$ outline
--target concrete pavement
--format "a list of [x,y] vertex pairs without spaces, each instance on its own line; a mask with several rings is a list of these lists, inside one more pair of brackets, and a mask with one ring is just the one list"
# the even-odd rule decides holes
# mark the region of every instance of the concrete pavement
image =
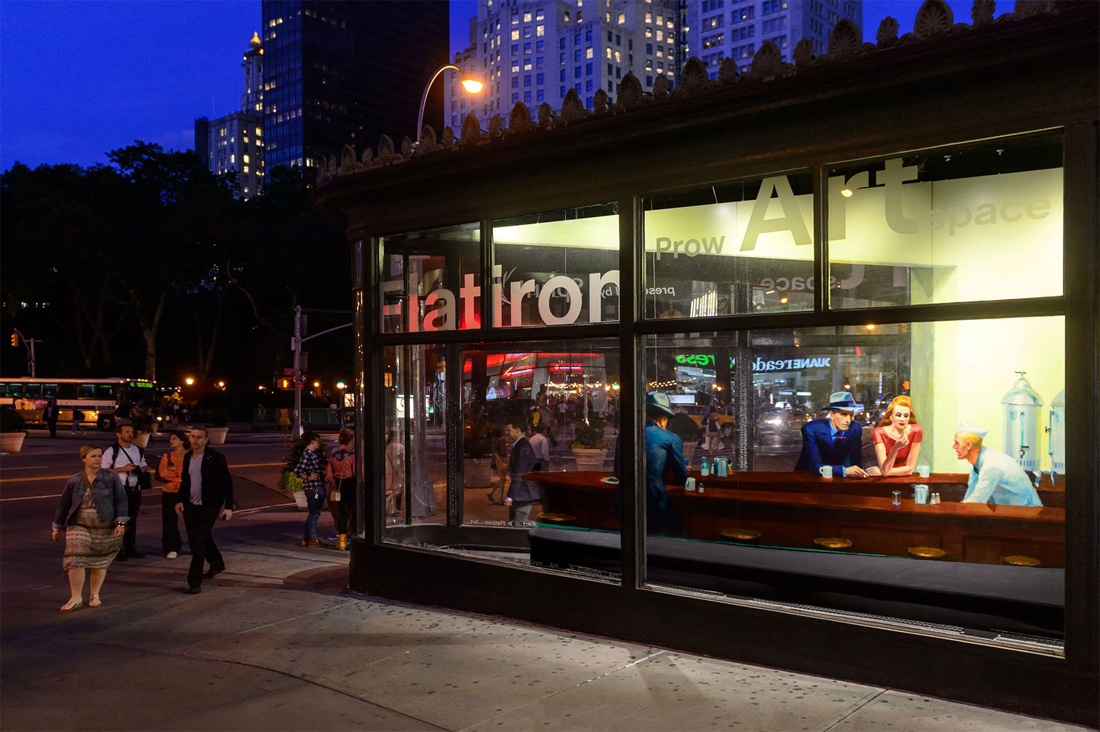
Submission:
[[[0,546],[0,725],[5,730],[777,730],[906,730],[917,732],[968,730],[1068,730],[1081,728],[863,685],[729,662],[503,620],[381,601],[346,592],[347,555],[330,550],[308,550],[296,545],[305,515],[287,505],[243,510],[215,530],[229,567],[196,596],[184,595],[187,555],[173,561],[154,556],[111,566],[102,594],[104,607],[57,614],[68,594],[59,545],[20,545],[18,538],[6,532]],[[151,534],[157,522],[148,519],[142,534]],[[264,487],[249,486],[258,503]],[[330,531],[330,519],[324,515],[322,534]],[[270,504],[286,501],[271,491]]]

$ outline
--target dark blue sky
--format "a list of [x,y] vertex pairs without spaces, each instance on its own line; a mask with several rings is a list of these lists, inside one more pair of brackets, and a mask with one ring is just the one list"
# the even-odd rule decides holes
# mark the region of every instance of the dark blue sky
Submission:
[[[176,149],[193,147],[193,121],[198,116],[223,115],[239,108],[242,81],[241,58],[253,33],[260,30],[261,14],[259,0],[3,0],[0,4],[0,170],[7,170],[16,160],[32,166],[44,163],[73,163],[89,165],[105,161],[105,153],[140,139]],[[864,37],[872,41],[881,19],[890,14],[899,21],[902,33],[910,31],[920,0],[864,0]],[[467,46],[469,18],[476,14],[476,1],[464,0],[451,4],[452,52]],[[971,0],[950,0],[958,22],[970,22]],[[998,12],[1009,11],[1012,3],[1002,0]]]

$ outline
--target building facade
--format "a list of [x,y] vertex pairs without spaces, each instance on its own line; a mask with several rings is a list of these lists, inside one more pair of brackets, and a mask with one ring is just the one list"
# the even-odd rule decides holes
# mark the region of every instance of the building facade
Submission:
[[495,113],[506,118],[514,105],[521,102],[533,110],[547,102],[556,113],[569,89],[575,89],[584,106],[591,109],[594,93],[601,88],[614,100],[624,75],[631,72],[642,82],[644,90],[651,91],[657,78],[664,74],[670,83],[676,78],[677,38],[680,14],[677,0],[578,0],[574,2],[526,0],[480,0],[476,28],[472,23],[470,46],[452,58],[455,65],[485,84],[483,91],[471,96],[453,75],[448,81],[444,104],[446,124],[458,131],[467,113],[474,112],[484,130]]
[[[675,94],[647,100],[631,74],[615,106],[541,125],[519,123],[492,138],[325,172],[317,204],[344,220],[355,266],[358,535],[352,542],[350,582],[355,591],[450,607],[971,702],[1095,726],[1100,718],[1100,444],[1100,328],[1100,133],[1100,5],[1024,5],[994,21],[992,4],[976,4],[973,24],[955,24],[945,2],[926,0],[904,41],[886,23],[871,46],[858,28],[839,22],[819,63],[790,66],[764,46],[748,74],[709,81],[702,61],[688,59]],[[910,458],[900,473],[880,451],[902,405]],[[827,438],[854,448],[837,465],[805,466]],[[525,458],[525,431],[550,434],[549,454]],[[830,410],[856,413],[831,439]],[[492,455],[512,472],[510,485],[493,482]],[[499,445],[503,429],[521,452],[508,459]],[[494,501],[493,486],[509,491],[511,508]]]
[[[300,167],[311,177],[322,159],[340,155],[344,145],[376,146],[381,135],[415,128],[422,90],[434,71],[448,61],[449,11],[448,2],[428,1],[422,2],[265,0],[262,4],[263,38],[266,55],[262,82],[265,141],[265,167],[269,174],[277,166]],[[438,125],[441,91],[430,97],[426,119]]]
[[824,55],[830,34],[840,19],[847,18],[862,28],[862,0],[691,0],[684,3],[687,16],[686,41],[681,49],[682,57],[696,56],[704,62],[712,79],[716,77],[723,58],[734,59],[740,73],[747,71],[756,52],[766,40],[773,42],[781,51],[783,62],[791,62],[795,45],[802,37],[811,41],[815,55]]
[[243,84],[240,110],[220,118],[210,120],[204,117],[195,120],[195,149],[206,167],[215,174],[235,173],[241,197],[248,198],[261,193],[264,177],[263,95],[262,89],[263,49],[259,35],[255,33],[243,58]]

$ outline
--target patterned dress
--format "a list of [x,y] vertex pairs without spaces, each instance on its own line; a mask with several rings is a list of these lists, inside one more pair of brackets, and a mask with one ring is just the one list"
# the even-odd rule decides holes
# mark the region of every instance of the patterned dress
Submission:
[[123,537],[114,535],[114,523],[104,523],[96,510],[91,486],[85,474],[85,491],[80,508],[74,518],[74,522],[66,525],[66,547],[63,563],[63,570],[80,569],[107,569],[121,548]]

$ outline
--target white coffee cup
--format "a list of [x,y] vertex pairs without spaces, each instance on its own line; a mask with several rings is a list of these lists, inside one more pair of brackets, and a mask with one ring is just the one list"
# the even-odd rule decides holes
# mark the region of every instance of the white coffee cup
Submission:
[[917,471],[920,477],[927,479],[930,474],[930,470],[929,466],[925,465],[917,466]]
[[929,486],[925,484],[914,484],[914,499],[916,504],[921,505],[927,505],[929,498]]
[[824,465],[819,468],[819,473],[823,479],[828,480],[833,478],[833,469],[831,465]]

